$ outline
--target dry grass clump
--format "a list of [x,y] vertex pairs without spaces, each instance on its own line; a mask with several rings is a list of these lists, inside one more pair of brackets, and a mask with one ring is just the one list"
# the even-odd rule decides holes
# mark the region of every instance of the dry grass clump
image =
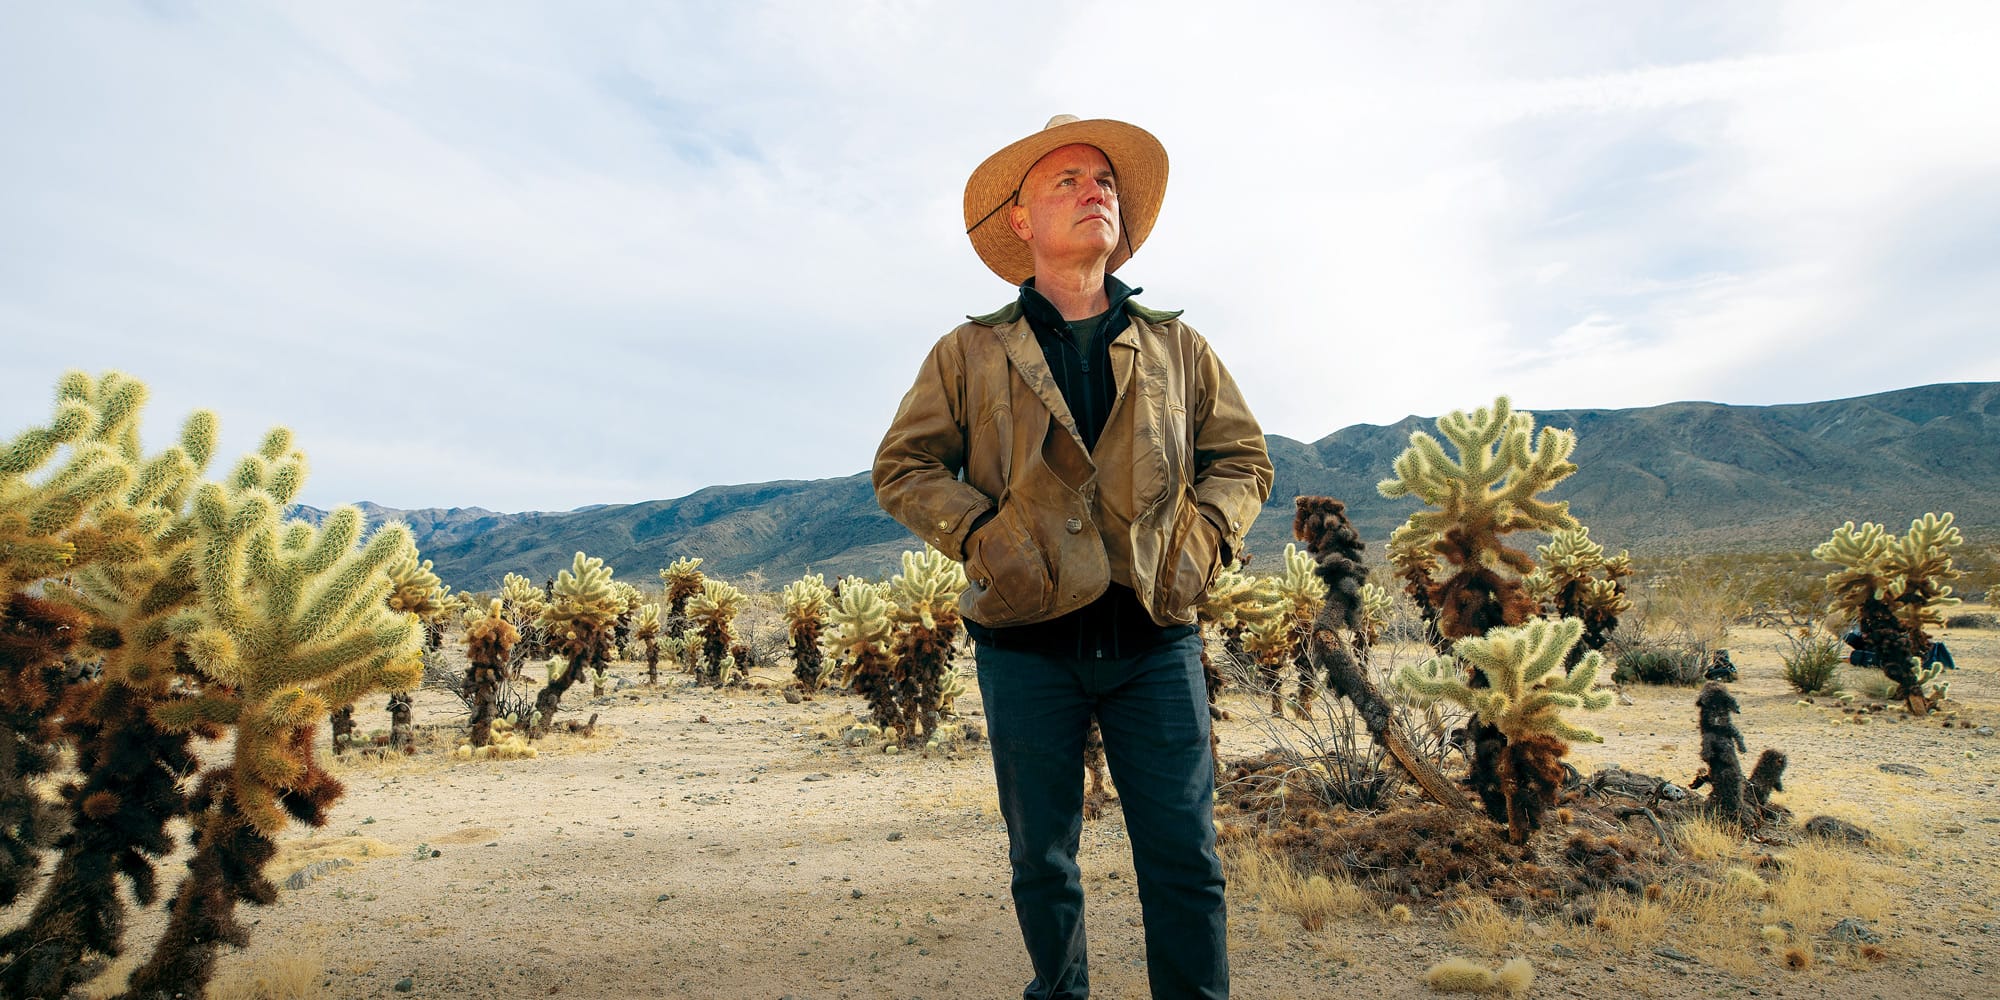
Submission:
[[1511,997],[1525,994],[1532,985],[1534,977],[1533,967],[1526,958],[1517,957],[1507,960],[1496,970],[1490,970],[1478,963],[1467,959],[1454,957],[1432,966],[1424,975],[1426,983],[1436,992],[1504,992]]
[[1245,845],[1224,854],[1232,889],[1258,897],[1275,910],[1297,918],[1301,927],[1309,931],[1320,931],[1340,917],[1374,914],[1378,912],[1368,893],[1343,876],[1304,871],[1286,857],[1255,845]]
[[409,848],[390,844],[377,838],[354,834],[342,836],[317,836],[279,841],[276,853],[266,868],[267,875],[280,884],[291,875],[317,862],[338,859],[358,862],[407,855]]
[[329,995],[326,990],[326,958],[319,950],[296,950],[258,956],[224,971],[207,994],[213,1000],[318,1000]]

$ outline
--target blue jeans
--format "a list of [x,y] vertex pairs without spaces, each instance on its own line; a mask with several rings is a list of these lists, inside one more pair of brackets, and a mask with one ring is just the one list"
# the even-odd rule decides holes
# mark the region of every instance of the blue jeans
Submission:
[[1001,810],[1008,829],[1013,899],[1034,974],[1024,1000],[1080,1000],[1089,996],[1083,896],[1076,858],[1082,825],[1083,750],[1090,719],[1097,718],[1127,827],[1143,916],[1150,987],[1155,1000],[1220,1000],[1228,995],[1224,878],[1216,850],[1212,811],[1213,778],[1206,693],[1196,634],[1125,659],[1076,659],[981,645],[976,650],[978,679],[989,727]]

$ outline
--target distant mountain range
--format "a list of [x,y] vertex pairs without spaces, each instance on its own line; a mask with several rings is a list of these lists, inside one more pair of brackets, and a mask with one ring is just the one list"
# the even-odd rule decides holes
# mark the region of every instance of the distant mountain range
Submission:
[[[1686,402],[1637,409],[1536,411],[1537,425],[1575,429],[1577,473],[1553,491],[1605,546],[1644,556],[1700,552],[1803,550],[1825,539],[1843,520],[1876,520],[1900,531],[1923,512],[1952,510],[1970,540],[2000,538],[2000,382],[1934,385],[1836,401],[1765,407]],[[655,581],[657,570],[679,556],[700,556],[704,571],[741,583],[756,574],[773,587],[807,572],[879,576],[895,569],[899,552],[920,543],[879,510],[866,472],[849,477],[710,487],[678,499],[588,507],[569,512],[500,514],[477,508],[398,510],[361,502],[370,524],[403,520],[444,581],[458,589],[494,589],[508,571],[543,580],[568,567],[577,550],[605,558],[623,580]],[[1434,419],[1411,416],[1389,426],[1355,425],[1311,443],[1269,436],[1277,476],[1272,497],[1250,535],[1250,550],[1268,566],[1289,539],[1294,496],[1313,493],[1342,499],[1379,560],[1379,543],[1418,506],[1414,499],[1384,500],[1375,490],[1416,429],[1435,432]]]

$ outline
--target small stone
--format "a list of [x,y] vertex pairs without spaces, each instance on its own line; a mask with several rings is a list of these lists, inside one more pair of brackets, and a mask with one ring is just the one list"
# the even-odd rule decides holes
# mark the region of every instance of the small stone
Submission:
[[414,987],[413,977],[407,976],[394,983],[393,989],[397,992],[408,993],[413,991]]
[[1995,728],[1992,726],[1981,726],[1973,730],[1975,736],[1991,738],[1995,735]]
[[1878,764],[1878,770],[1887,773],[1907,776],[1924,777],[1928,776],[1928,772],[1918,766],[1911,764],[1896,762]]
[[1808,820],[1803,827],[1806,834],[1832,840],[1837,840],[1856,845],[1866,845],[1874,840],[1873,833],[1866,828],[1828,816],[1818,816]]
[[858,888],[855,888],[850,890],[850,898],[858,900],[864,897],[864,891]]
[[627,838],[632,838],[636,837],[635,831],[628,830],[623,832],[623,836]]
[[1685,963],[1694,963],[1696,959],[1671,947],[1663,946],[1653,950],[1654,955],[1674,961]]
[[891,831],[886,838],[889,842],[896,842],[904,839],[904,833],[901,831]]
[[985,737],[984,729],[979,723],[965,722],[962,727],[965,738],[968,742],[975,743],[983,741]]
[[1873,944],[1881,941],[1881,935],[1871,929],[1862,921],[1856,918],[1848,917],[1838,922],[1827,932],[1827,936],[1834,941],[1855,944]]
[[784,690],[783,695],[786,702],[794,705],[803,703],[803,696],[797,691],[789,688]]

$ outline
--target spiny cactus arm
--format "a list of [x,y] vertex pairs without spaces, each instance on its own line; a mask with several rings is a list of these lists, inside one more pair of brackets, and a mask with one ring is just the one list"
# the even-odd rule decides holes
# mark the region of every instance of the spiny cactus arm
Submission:
[[962,566],[934,548],[927,546],[922,553],[904,551],[901,557],[903,571],[889,582],[889,598],[897,608],[898,615],[908,621],[921,623],[925,628],[935,628],[937,617],[953,606],[967,582]]
[[414,558],[414,543],[406,526],[390,524],[377,531],[357,552],[350,545],[340,560],[329,563],[317,559],[316,544],[297,557],[284,558],[264,591],[268,616],[285,623],[282,641],[294,648],[307,646],[350,629],[363,621],[381,619],[393,582],[388,572],[399,559]]
[[1836,564],[1841,567],[1825,577],[1827,589],[1845,609],[1852,610],[1870,598],[1885,600],[1892,585],[1892,573],[1884,566],[1893,542],[1881,524],[1864,522],[1858,526],[1852,521],[1847,521],[1833,532],[1832,538],[1811,550],[1813,559]]
[[166,730],[181,732],[192,731],[206,724],[225,726],[234,725],[242,714],[241,700],[232,696],[225,697],[205,694],[163,702],[156,706],[151,713],[156,723]]
[[633,635],[642,641],[657,638],[661,628],[660,607],[655,604],[647,603],[641,605],[633,625]]
[[1449,700],[1468,708],[1473,707],[1472,693],[1462,676],[1463,672],[1457,660],[1449,656],[1436,656],[1414,664],[1406,664],[1392,676],[1391,686],[1406,693],[1420,708],[1442,700]]

